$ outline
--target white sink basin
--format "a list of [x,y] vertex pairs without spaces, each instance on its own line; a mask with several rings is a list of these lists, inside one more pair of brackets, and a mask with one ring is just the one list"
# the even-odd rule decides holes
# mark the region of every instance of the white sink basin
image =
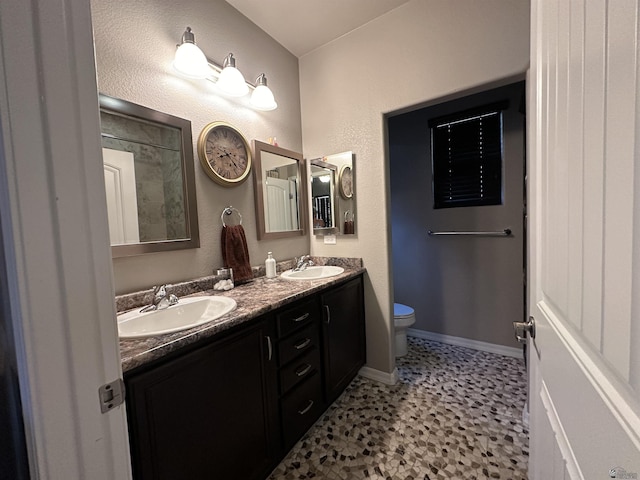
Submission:
[[314,280],[332,277],[340,274],[344,272],[344,268],[336,266],[312,266],[300,271],[289,270],[282,273],[281,277],[288,280]]
[[191,328],[214,320],[235,309],[237,304],[233,299],[222,296],[202,296],[180,299],[178,304],[171,306],[166,309],[141,313],[139,309],[117,316],[118,330],[120,338],[136,338],[152,336],[175,332]]

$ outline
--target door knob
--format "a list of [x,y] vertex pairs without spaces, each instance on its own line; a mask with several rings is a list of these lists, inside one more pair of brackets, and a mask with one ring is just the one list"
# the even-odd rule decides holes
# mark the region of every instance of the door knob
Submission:
[[527,333],[532,337],[530,338],[535,338],[535,320],[533,316],[530,316],[528,322],[513,322],[513,326],[516,338],[519,343],[527,343]]

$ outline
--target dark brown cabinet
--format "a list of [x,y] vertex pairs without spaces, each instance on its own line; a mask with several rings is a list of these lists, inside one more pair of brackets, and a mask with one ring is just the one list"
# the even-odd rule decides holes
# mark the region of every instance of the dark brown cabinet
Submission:
[[251,480],[264,479],[288,451],[351,381],[365,361],[364,321],[362,276],[312,295],[195,346],[188,348],[126,374],[127,408],[134,478],[138,480],[200,479]]
[[342,285],[324,292],[320,294],[323,318],[325,393],[328,404],[333,402],[342,392],[355,376],[365,362],[365,333],[362,278],[359,277]]
[[276,382],[276,368],[273,350],[269,343],[274,337],[267,320],[146,371],[126,377],[131,447],[135,479],[173,480],[178,479],[256,479],[266,477],[280,454]]
[[289,450],[317,419],[326,408],[322,390],[322,366],[320,332],[321,314],[317,294],[310,298],[297,302],[291,306],[282,309],[275,315],[279,334],[278,343],[279,365],[279,385],[282,431],[285,451]]

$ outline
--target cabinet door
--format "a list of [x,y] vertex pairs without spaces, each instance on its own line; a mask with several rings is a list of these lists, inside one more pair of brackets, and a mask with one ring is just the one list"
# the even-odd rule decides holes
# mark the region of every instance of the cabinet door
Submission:
[[132,455],[135,479],[190,479],[254,479],[266,477],[278,454],[277,447],[280,443],[277,427],[277,371],[269,337],[272,333],[266,321],[187,354],[146,372],[127,378],[128,407]]
[[362,278],[359,277],[340,286],[321,294],[321,300],[323,312],[325,384],[325,391],[327,402],[333,402],[355,376],[365,362],[365,340],[363,294]]

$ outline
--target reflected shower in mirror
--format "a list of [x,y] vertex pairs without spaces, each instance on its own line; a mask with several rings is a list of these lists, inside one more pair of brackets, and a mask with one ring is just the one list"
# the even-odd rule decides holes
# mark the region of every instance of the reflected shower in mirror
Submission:
[[304,162],[301,154],[259,141],[254,140],[254,180],[258,237],[260,240],[305,235],[305,215],[306,207],[303,177],[304,167]]
[[111,244],[113,258],[154,252],[199,247],[191,130],[191,125],[189,121],[150,109],[130,102],[100,94],[100,111],[103,159]]
[[310,172],[312,223],[314,234],[318,235],[331,234],[336,233],[337,229],[336,227],[337,223],[336,217],[337,213],[336,204],[336,187],[337,167],[329,163],[319,159],[310,160]]

